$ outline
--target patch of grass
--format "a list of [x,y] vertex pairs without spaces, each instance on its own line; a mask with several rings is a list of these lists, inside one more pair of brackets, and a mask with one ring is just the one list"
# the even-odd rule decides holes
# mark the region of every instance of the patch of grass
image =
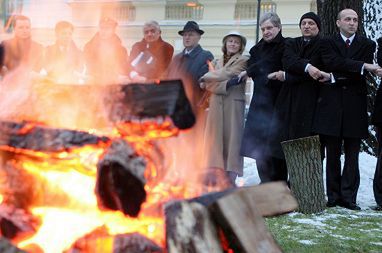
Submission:
[[331,208],[320,214],[306,215],[298,213],[294,213],[277,217],[267,218],[266,223],[270,231],[284,252],[311,253],[335,253],[339,252],[360,253],[368,252],[373,253],[382,252],[382,213],[370,210],[360,211],[353,211],[341,208]]

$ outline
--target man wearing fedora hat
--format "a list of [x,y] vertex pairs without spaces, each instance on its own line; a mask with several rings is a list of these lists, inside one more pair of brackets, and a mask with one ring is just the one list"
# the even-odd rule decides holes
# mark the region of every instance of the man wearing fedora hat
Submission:
[[183,51],[176,55],[173,59],[171,64],[169,68],[169,78],[173,78],[186,77],[186,83],[191,82],[191,87],[186,87],[186,90],[192,90],[192,95],[191,99],[195,106],[203,97],[203,92],[199,86],[198,80],[209,70],[208,63],[212,61],[214,57],[211,52],[203,49],[199,44],[201,37],[204,33],[204,31],[200,29],[198,24],[194,21],[188,21],[182,30],[177,33],[183,37],[183,43],[184,47]]

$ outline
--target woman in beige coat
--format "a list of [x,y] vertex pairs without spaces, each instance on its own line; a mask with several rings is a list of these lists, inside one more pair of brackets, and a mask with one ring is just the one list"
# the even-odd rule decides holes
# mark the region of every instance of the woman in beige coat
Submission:
[[246,44],[246,38],[237,32],[229,32],[223,39],[223,56],[213,62],[214,70],[211,70],[201,78],[201,88],[208,90],[211,94],[210,98],[204,138],[205,141],[204,150],[206,157],[207,168],[215,170],[224,170],[229,178],[232,185],[235,185],[235,180],[238,175],[243,176],[243,157],[239,154],[244,126],[245,94],[245,80],[240,80],[237,76],[241,71],[245,70],[248,57],[242,55]]

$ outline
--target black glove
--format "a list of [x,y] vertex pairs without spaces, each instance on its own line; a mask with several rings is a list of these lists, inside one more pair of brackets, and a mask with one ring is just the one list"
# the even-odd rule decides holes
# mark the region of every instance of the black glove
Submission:
[[232,86],[234,86],[240,84],[240,80],[238,76],[234,76],[229,80],[227,81],[226,90],[227,90]]
[[377,39],[378,46],[381,47],[382,47],[382,37],[378,38],[380,39]]

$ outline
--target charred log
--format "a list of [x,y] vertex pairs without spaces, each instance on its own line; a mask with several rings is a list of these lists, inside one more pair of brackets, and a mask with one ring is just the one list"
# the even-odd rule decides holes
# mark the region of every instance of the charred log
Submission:
[[8,240],[5,239],[0,237],[0,252],[5,253],[28,253],[24,251],[11,244]]
[[0,124],[0,148],[7,150],[24,151],[56,152],[66,151],[76,147],[81,147],[87,145],[94,145],[107,142],[110,139],[106,137],[101,137],[81,131],[51,128],[44,126],[26,122],[20,122],[20,123],[8,121],[2,121]]
[[169,81],[162,81],[158,83],[146,84],[132,84],[121,86],[120,93],[119,97],[120,99],[111,106],[110,117],[114,122],[120,122],[129,121],[135,117],[142,118],[154,118],[160,116],[170,116],[175,126],[180,129],[186,129],[192,127],[195,122],[195,117],[190,104],[186,96],[181,80],[173,80]]
[[65,253],[85,253],[89,252],[96,253],[103,253],[107,252],[118,253],[123,253],[127,252],[132,253],[159,253],[163,252],[162,248],[157,245],[156,243],[144,236],[138,233],[121,234],[113,236],[108,234],[106,228],[100,227],[88,234],[77,240],[72,246],[69,250],[65,251]]
[[5,204],[0,204],[0,235],[4,237],[9,239],[13,239],[17,237],[18,239],[27,237],[35,233],[40,224],[39,220],[31,214],[26,212],[25,210],[16,208]]
[[119,210],[128,215],[134,217],[136,217],[140,211],[141,205],[146,199],[146,192],[144,188],[146,181],[144,177],[144,172],[146,168],[146,164],[142,157],[138,156],[134,149],[125,141],[120,139],[114,141],[111,145],[105,152],[97,165],[96,194],[99,207],[114,210]]

